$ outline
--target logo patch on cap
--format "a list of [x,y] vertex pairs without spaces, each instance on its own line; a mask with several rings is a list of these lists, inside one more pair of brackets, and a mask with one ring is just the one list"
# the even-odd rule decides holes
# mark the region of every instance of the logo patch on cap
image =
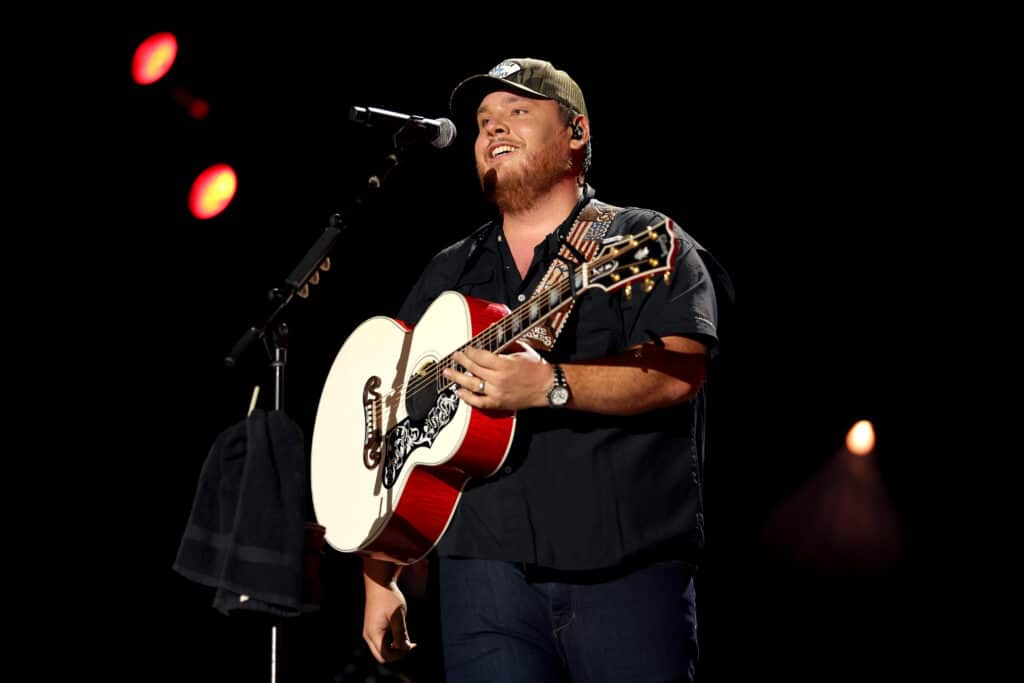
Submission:
[[492,68],[487,75],[501,79],[505,79],[509,76],[521,70],[523,68],[518,63],[511,61],[505,61]]

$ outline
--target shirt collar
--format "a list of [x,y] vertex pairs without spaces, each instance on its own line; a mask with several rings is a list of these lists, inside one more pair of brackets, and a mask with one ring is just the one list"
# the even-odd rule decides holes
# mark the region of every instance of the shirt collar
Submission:
[[[597,193],[590,184],[585,184],[581,198],[567,217],[555,230],[551,232],[543,243],[550,249],[557,246],[560,234],[567,236],[574,222],[582,210]],[[484,234],[484,238],[481,242],[481,246],[492,251],[496,251],[498,238],[501,234],[502,222],[501,215],[493,219]]]

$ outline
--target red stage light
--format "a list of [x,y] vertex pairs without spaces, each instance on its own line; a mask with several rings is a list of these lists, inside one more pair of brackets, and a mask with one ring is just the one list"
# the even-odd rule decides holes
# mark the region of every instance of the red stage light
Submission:
[[136,83],[143,85],[152,84],[164,76],[172,66],[176,57],[178,46],[175,36],[170,33],[165,32],[152,35],[142,42],[135,51],[132,63],[132,76]]
[[203,219],[209,219],[221,213],[233,199],[237,188],[237,178],[234,170],[227,164],[215,164],[201,172],[192,185],[189,198],[189,209],[196,218]]

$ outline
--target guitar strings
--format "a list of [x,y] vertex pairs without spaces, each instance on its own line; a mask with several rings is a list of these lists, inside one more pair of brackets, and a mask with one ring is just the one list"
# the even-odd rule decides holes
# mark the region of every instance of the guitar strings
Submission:
[[[480,346],[486,344],[485,348],[490,349],[490,344],[499,338],[499,330],[511,322],[515,322],[517,331],[509,341],[503,344],[496,351],[511,345],[530,329],[551,315],[568,302],[563,297],[571,288],[569,278],[565,278],[555,285],[538,293],[507,316],[496,321],[457,350],[461,350],[469,346]],[[455,383],[443,377],[442,370],[446,367],[461,367],[451,358],[454,351],[434,364],[428,372],[413,378],[408,384],[407,396],[416,395],[429,387],[438,393],[443,385],[449,386]],[[529,321],[529,314],[535,303],[551,296],[555,290],[559,295],[559,304],[534,320]],[[631,240],[640,242],[653,241],[653,230],[667,222],[663,219],[659,224],[642,233],[623,238],[616,244],[621,244]],[[606,258],[599,258],[586,263],[592,268],[613,257],[610,255]],[[573,271],[569,277],[574,277],[577,271]],[[620,266],[616,271],[624,269]]]
[[[478,335],[458,349],[460,351],[469,346],[484,347],[491,351],[491,344],[500,338],[499,328],[516,322],[514,328],[518,329],[507,342],[498,347],[494,352],[511,345],[530,329],[552,315],[569,301],[561,298],[570,290],[567,279],[533,297],[507,316],[496,321]],[[409,382],[407,395],[415,395],[431,386],[436,391],[440,391],[442,386],[455,383],[443,377],[442,370],[446,367],[450,368],[461,367],[452,357],[453,351],[434,364],[427,373],[415,377]],[[555,290],[559,295],[559,305],[532,321],[529,320],[529,313],[534,303],[552,294]]]
[[[497,339],[500,328],[511,322],[517,323],[518,332],[500,348],[508,347],[530,329],[551,315],[568,302],[563,300],[564,294],[571,289],[568,279],[564,279],[556,285],[541,292],[519,307],[509,315],[493,323],[485,330],[457,350],[461,350],[468,346],[479,346],[483,343],[489,344]],[[434,391],[440,391],[442,385],[454,384],[440,373],[444,367],[460,367],[449,354],[433,365],[429,372],[414,378],[410,381],[407,395],[414,395],[434,384]],[[528,318],[534,303],[550,295],[554,291],[558,291],[560,304],[531,322]],[[652,238],[650,232],[638,236],[632,236],[623,239],[619,243],[632,239],[649,242]],[[589,266],[600,265],[602,258],[589,262]]]

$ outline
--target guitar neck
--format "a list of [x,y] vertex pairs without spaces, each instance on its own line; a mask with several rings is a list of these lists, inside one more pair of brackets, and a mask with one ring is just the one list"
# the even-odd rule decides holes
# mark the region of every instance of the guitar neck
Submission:
[[[497,353],[507,350],[529,331],[571,303],[576,297],[594,286],[610,292],[624,287],[628,297],[632,288],[631,283],[639,279],[646,279],[644,290],[649,292],[654,285],[653,276],[663,272],[667,280],[677,243],[672,235],[666,219],[638,233],[613,240],[604,246],[598,255],[574,268],[570,275],[549,288],[536,293],[528,300],[475,336],[458,350],[471,346]],[[450,354],[439,361],[438,367],[458,367]]]
[[[492,324],[468,342],[467,346],[485,349],[494,353],[500,353],[512,346],[529,330],[539,324],[544,322],[558,311],[568,306],[573,300],[569,279],[565,278],[557,284],[537,294],[516,308],[508,315]],[[581,269],[577,269],[571,276],[577,278],[577,295],[581,294],[585,288],[581,286],[579,274]]]

